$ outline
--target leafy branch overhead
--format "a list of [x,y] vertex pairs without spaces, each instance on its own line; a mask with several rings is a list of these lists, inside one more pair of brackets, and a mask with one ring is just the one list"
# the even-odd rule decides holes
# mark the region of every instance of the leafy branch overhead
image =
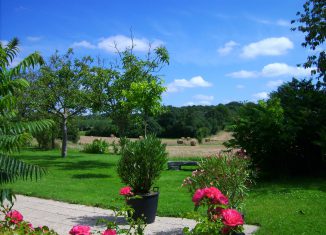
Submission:
[[298,19],[291,21],[292,24],[299,24],[291,29],[294,31],[297,30],[305,34],[305,40],[302,44],[303,47],[309,47],[311,50],[316,52],[316,54],[310,55],[307,57],[307,61],[303,65],[304,68],[317,68],[312,70],[312,75],[317,74],[317,79],[323,79],[323,82],[326,83],[326,54],[323,45],[325,41],[326,35],[326,2],[319,0],[307,0],[303,6],[305,12],[297,12]]

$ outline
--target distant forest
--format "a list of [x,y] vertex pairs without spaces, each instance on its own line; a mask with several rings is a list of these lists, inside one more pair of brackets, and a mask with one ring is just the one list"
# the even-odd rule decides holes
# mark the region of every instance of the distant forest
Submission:
[[[194,137],[200,139],[210,135],[214,135],[219,131],[225,129],[231,122],[236,115],[239,109],[244,104],[237,102],[231,102],[225,105],[221,104],[214,106],[190,106],[180,107],[166,106],[163,113],[155,117],[150,117],[148,128],[149,132],[157,135],[158,137],[167,138]],[[110,114],[103,115],[97,114],[77,117],[75,121],[80,131],[85,131],[85,135],[92,136],[110,136],[113,134],[118,137],[123,135],[130,137],[137,137],[143,135],[143,129],[139,122],[136,121],[131,118],[125,124],[125,130],[123,134],[119,133],[118,125],[110,118]]]

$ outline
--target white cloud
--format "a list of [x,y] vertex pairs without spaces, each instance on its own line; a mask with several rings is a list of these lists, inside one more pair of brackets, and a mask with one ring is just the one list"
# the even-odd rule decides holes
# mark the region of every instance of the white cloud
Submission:
[[87,41],[84,40],[79,42],[74,42],[72,45],[72,47],[82,47],[90,49],[95,49],[96,47],[96,46]]
[[255,58],[255,57],[263,55],[268,56],[274,56],[286,54],[288,50],[293,48],[293,43],[288,38],[284,37],[281,37],[277,38],[273,37],[271,38],[267,38],[257,42],[252,43],[243,47],[243,50],[241,56],[245,58]]
[[217,50],[219,54],[219,55],[223,56],[227,55],[232,51],[235,46],[239,45],[239,44],[233,41],[230,41],[226,43],[225,42],[224,47],[222,47]]
[[183,79],[175,79],[171,84],[170,82],[167,86],[167,92],[176,92],[182,89],[183,88],[203,87],[209,87],[213,85],[207,81],[206,81],[200,76],[195,76],[189,80]]
[[240,89],[244,89],[246,87],[243,85],[239,84],[235,86],[237,87],[235,88]]
[[268,87],[274,88],[279,86],[283,84],[283,80],[276,80],[272,81],[269,81],[267,84]]
[[42,37],[34,36],[28,36],[27,39],[28,41],[35,42],[40,41]]
[[260,72],[256,71],[251,71],[243,70],[235,72],[230,73],[225,76],[227,76],[235,78],[246,78],[265,77],[273,77],[286,76],[301,77],[308,76],[311,74],[311,70],[315,68],[307,68],[307,69],[300,67],[290,66],[284,63],[272,63],[263,67],[261,71]]
[[258,76],[259,74],[259,73],[255,71],[239,70],[241,71],[234,72],[227,74],[227,76],[235,78],[253,78]]
[[204,101],[210,101],[214,100],[214,96],[211,96],[199,94],[197,96],[196,94],[193,98],[197,100]]
[[263,67],[261,74],[264,76],[269,77],[283,76],[284,75],[299,77],[304,76],[309,76],[311,73],[311,68],[306,69],[301,67],[298,67],[290,66],[284,63],[271,63],[273,64],[269,64]]
[[276,21],[276,24],[280,26],[289,27],[291,25],[290,22],[291,21],[280,19]]
[[148,39],[144,38],[134,38],[132,39],[123,35],[115,35],[117,36],[113,36],[106,38],[102,38],[98,44],[98,48],[112,53],[116,52],[116,46],[118,50],[122,51],[128,48],[131,48],[133,42],[134,47],[134,51],[145,52],[149,50],[149,46],[150,44],[152,48],[155,48],[163,44],[162,41],[156,40],[151,43]]
[[267,99],[269,96],[267,92],[260,92],[252,95],[254,96],[252,97],[255,97],[257,99]]

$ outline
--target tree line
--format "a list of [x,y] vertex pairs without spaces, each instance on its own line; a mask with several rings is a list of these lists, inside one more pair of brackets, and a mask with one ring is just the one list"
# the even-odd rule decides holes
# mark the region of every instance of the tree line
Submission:
[[[242,105],[242,103],[236,102],[231,102],[224,105],[223,104],[208,106],[187,106],[181,107],[165,106],[160,114],[153,116],[148,119],[148,132],[149,132],[163,138],[169,138],[192,137],[200,140],[205,137],[216,134],[219,130],[224,130],[227,126],[231,124],[232,119],[236,116],[238,110]],[[79,116],[76,120],[79,130],[85,131],[85,134],[91,136],[111,136],[111,134],[121,137],[121,136],[136,137],[143,135],[143,131],[139,122],[132,120],[137,118],[137,114],[136,116],[131,115],[130,122],[126,123],[126,129],[122,134],[115,121],[110,118],[111,114],[98,115]]]

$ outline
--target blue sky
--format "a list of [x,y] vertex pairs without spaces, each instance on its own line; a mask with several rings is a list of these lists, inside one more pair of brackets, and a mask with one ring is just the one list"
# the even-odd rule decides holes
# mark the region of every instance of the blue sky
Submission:
[[292,32],[290,22],[295,16],[296,12],[302,10],[303,0],[170,0],[128,0],[123,1],[111,0],[55,0],[0,0],[0,40],[5,42],[16,36],[21,40],[21,58],[37,50],[46,58],[57,49],[63,54],[69,47],[73,47],[77,55],[91,55],[111,59],[115,56],[112,45],[115,41],[121,49],[129,44],[130,31],[132,28],[137,53],[145,55],[150,42],[153,47],[162,44],[168,49],[170,56],[170,65],[161,70],[167,89],[163,96],[163,104],[178,106],[198,104],[207,105],[237,101],[255,101],[266,98],[268,93],[275,90],[277,86],[296,77],[300,78],[309,75],[309,71],[295,66],[305,60],[310,50],[300,47],[305,37],[299,32]]

